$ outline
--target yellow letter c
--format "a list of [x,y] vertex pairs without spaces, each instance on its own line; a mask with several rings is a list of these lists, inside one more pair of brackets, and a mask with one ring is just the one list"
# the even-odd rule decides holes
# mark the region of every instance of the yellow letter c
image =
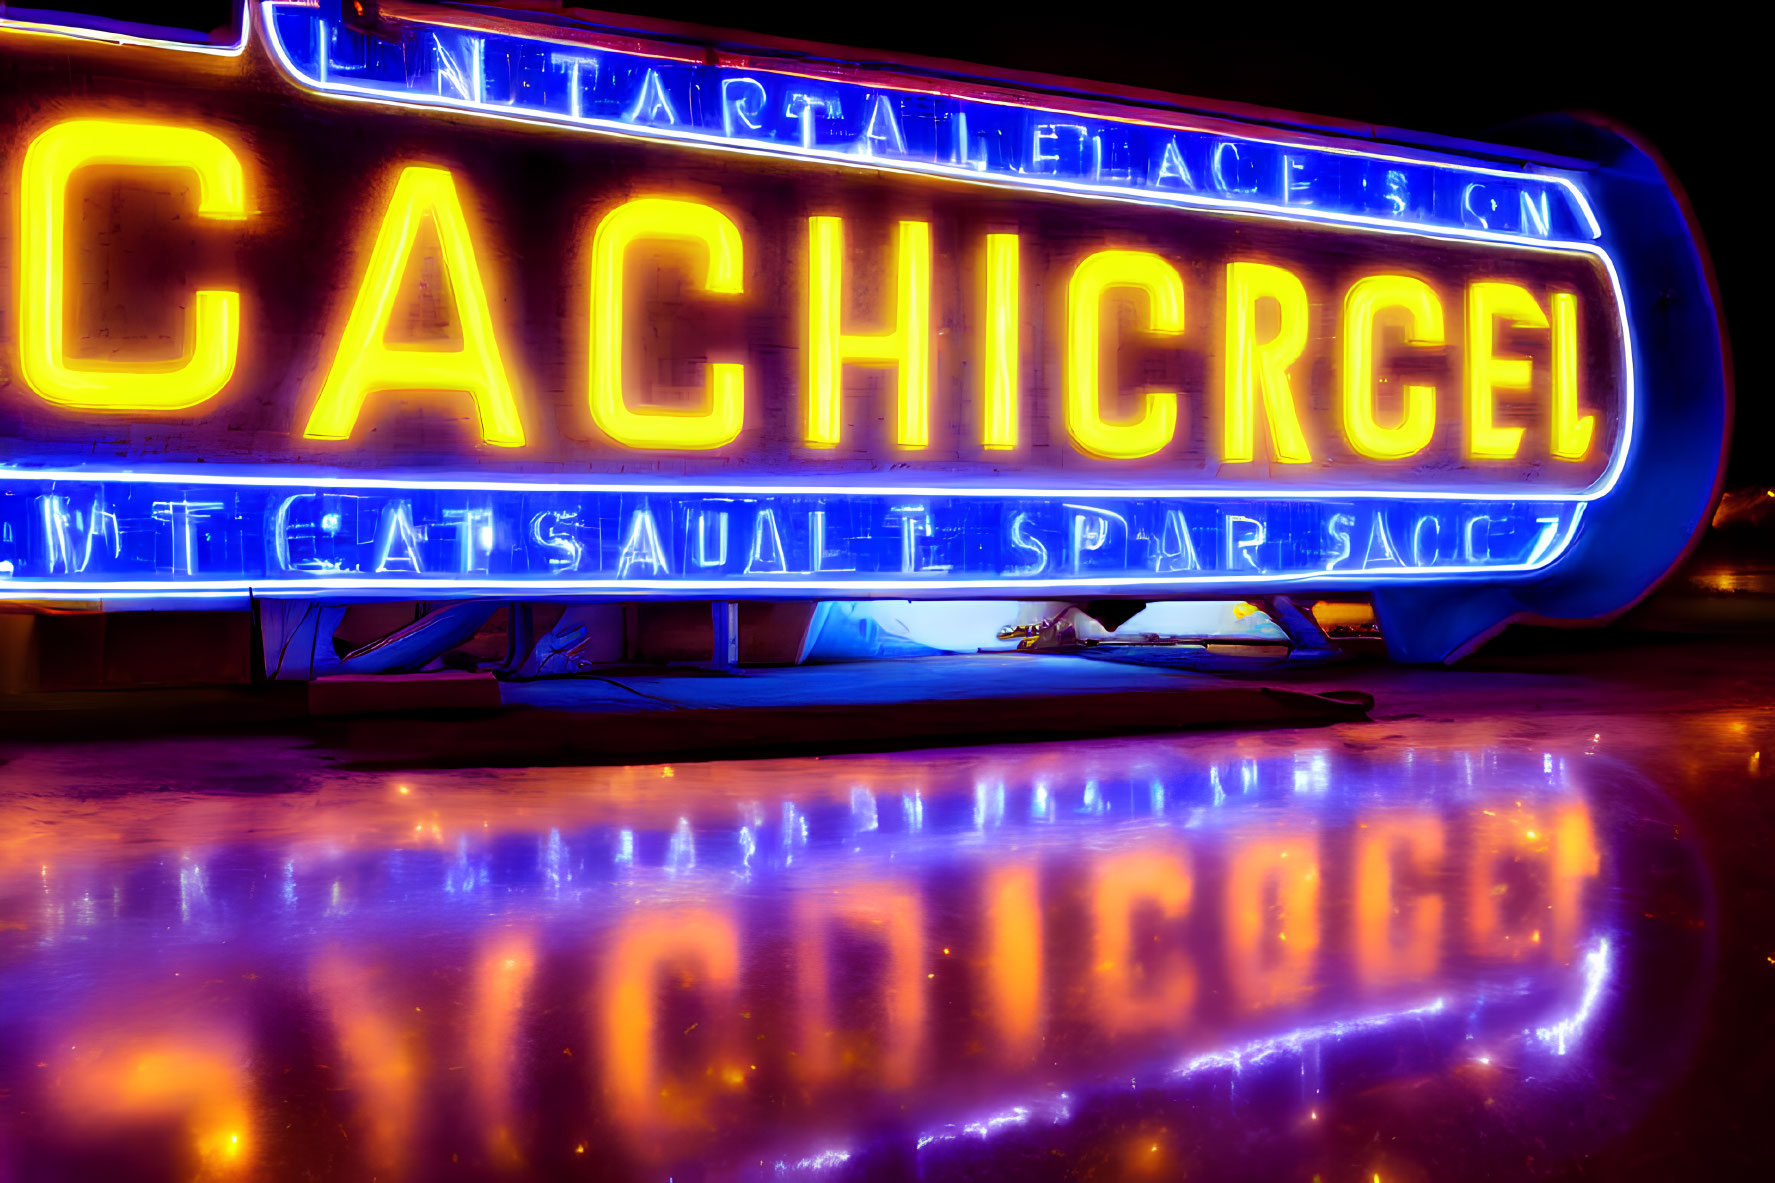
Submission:
[[215,135],[194,128],[98,119],[62,121],[37,135],[25,152],[20,188],[19,277],[19,350],[21,377],[43,399],[67,407],[107,411],[167,411],[192,407],[212,397],[226,385],[236,368],[241,296],[233,290],[198,290],[188,313],[183,354],[174,361],[70,361],[66,355],[66,208],[71,177],[78,168],[95,165],[185,169],[197,174],[199,217],[239,220],[247,215],[243,169],[235,153]]
[[667,198],[639,198],[614,208],[602,220],[595,231],[592,252],[590,407],[595,424],[616,442],[633,448],[710,449],[727,445],[741,433],[744,415],[744,367],[737,363],[710,363],[707,368],[708,402],[706,409],[689,412],[657,407],[641,411],[628,406],[623,392],[623,267],[629,245],[642,240],[682,241],[707,248],[707,269],[703,289],[718,294],[740,294],[743,289],[743,248],[739,230],[724,213],[698,202]]
[[1378,421],[1375,405],[1375,321],[1381,310],[1400,309],[1407,313],[1411,324],[1406,338],[1412,345],[1440,345],[1444,343],[1443,307],[1432,288],[1418,278],[1402,275],[1369,275],[1354,283],[1345,298],[1343,327],[1343,419],[1350,446],[1361,455],[1377,459],[1404,459],[1422,451],[1433,439],[1436,415],[1436,390],[1431,386],[1415,384],[1404,385],[1404,410],[1397,426],[1384,426]]
[[1125,288],[1143,292],[1149,300],[1149,332],[1176,336],[1184,331],[1184,291],[1182,279],[1171,264],[1154,253],[1128,250],[1104,250],[1087,257],[1077,266],[1069,282],[1067,304],[1067,343],[1064,402],[1066,427],[1076,446],[1090,455],[1116,459],[1133,459],[1157,453],[1172,441],[1178,418],[1178,394],[1173,391],[1146,390],[1140,416],[1131,422],[1117,423],[1103,419],[1099,396],[1099,369],[1101,365],[1101,305],[1110,289]]

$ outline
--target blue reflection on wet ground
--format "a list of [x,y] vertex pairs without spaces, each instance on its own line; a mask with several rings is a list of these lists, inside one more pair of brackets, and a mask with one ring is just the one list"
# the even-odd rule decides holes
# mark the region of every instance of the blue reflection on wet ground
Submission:
[[[1663,1066],[1682,1061],[1710,959],[1707,881],[1668,804],[1627,770],[1573,747],[1481,746],[1418,729],[1418,740],[1352,744],[1325,734],[1172,737],[874,756],[623,768],[409,773],[284,772],[279,751],[243,745],[200,793],[140,792],[145,768],[178,781],[193,748],[140,746],[131,763],[56,794],[17,791],[30,766],[14,766],[0,864],[0,1176],[8,1178],[1180,1178],[1480,1178],[1580,1158],[1633,1121]],[[1632,922],[1652,900],[1698,920],[1647,936]]]

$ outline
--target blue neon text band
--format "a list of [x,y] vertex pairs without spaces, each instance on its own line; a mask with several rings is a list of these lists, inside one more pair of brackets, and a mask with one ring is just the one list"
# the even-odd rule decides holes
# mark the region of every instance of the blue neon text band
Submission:
[[1111,192],[1146,201],[1238,209],[1273,209],[1286,215],[1483,232],[1537,241],[1589,242],[1600,230],[1579,189],[1565,178],[1275,141],[935,93],[759,69],[674,60],[561,39],[464,29],[441,23],[404,21],[400,39],[382,40],[326,19],[313,7],[274,0],[261,7],[273,55],[303,84],[335,94],[481,112],[515,118],[861,165],[1008,181],[1024,187]]
[[645,590],[875,594],[1054,587],[1208,587],[1308,581],[1365,584],[1403,576],[1491,575],[1540,569],[1567,549],[1581,517],[1582,503],[1437,500],[967,496],[899,494],[736,494],[671,487],[535,492],[490,487],[458,489],[46,480],[14,483],[0,498],[0,596],[129,592],[414,590],[559,592]]

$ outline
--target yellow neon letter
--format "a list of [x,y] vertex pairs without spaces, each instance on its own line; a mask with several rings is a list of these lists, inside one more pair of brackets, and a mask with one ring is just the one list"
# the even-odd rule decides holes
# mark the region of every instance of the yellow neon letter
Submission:
[[1155,454],[1172,442],[1178,415],[1176,392],[1148,390],[1140,416],[1130,423],[1109,423],[1102,418],[1099,393],[1101,358],[1101,305],[1107,292],[1115,288],[1131,288],[1145,293],[1149,302],[1149,332],[1180,335],[1184,330],[1184,293],[1182,280],[1174,267],[1155,253],[1110,249],[1089,256],[1078,265],[1069,281],[1067,311],[1068,345],[1065,372],[1065,417],[1069,434],[1082,452],[1106,458],[1129,459]]
[[235,220],[247,217],[243,166],[230,148],[215,136],[197,129],[105,120],[70,120],[46,129],[31,142],[25,154],[19,191],[19,358],[23,382],[44,399],[63,406],[106,411],[165,411],[192,407],[212,397],[226,385],[236,367],[241,295],[233,290],[198,290],[186,317],[183,355],[176,360],[151,362],[70,362],[65,353],[66,280],[65,269],[66,210],[71,176],[80,167],[97,165],[185,169],[198,175],[198,217]]
[[1412,345],[1440,345],[1444,343],[1443,309],[1434,291],[1422,281],[1408,276],[1378,275],[1361,278],[1350,288],[1344,304],[1343,341],[1343,420],[1348,441],[1357,452],[1376,459],[1401,459],[1417,453],[1430,443],[1436,423],[1436,388],[1415,384],[1405,386],[1403,417],[1396,427],[1383,427],[1376,421],[1373,384],[1375,363],[1374,328],[1376,317],[1383,309],[1400,308],[1409,313],[1411,326],[1407,340]]
[[665,408],[634,410],[624,401],[622,375],[623,267],[628,245],[643,239],[681,241],[706,247],[708,259],[704,290],[722,294],[740,294],[743,289],[743,247],[738,229],[730,219],[712,207],[692,201],[662,198],[642,198],[620,205],[605,216],[595,231],[592,256],[591,413],[599,428],[624,446],[643,448],[711,449],[730,443],[742,429],[744,414],[743,366],[736,363],[709,363],[707,377],[708,409],[688,412]]
[[[445,169],[410,165],[402,170],[371,251],[370,259],[331,367],[303,435],[312,439],[349,439],[368,394],[386,390],[467,392],[475,402],[482,440],[497,446],[522,447],[525,437],[516,402],[496,341],[488,300],[452,175]],[[383,339],[423,217],[431,217],[441,248],[441,262],[463,337],[462,350],[442,350],[390,346]]]
[[1020,372],[1019,318],[1020,314],[1020,238],[1014,234],[987,234],[986,239],[986,350],[984,372],[985,399],[984,446],[990,449],[1014,449],[1018,439],[1018,380]]
[[[1287,370],[1302,353],[1307,339],[1309,304],[1304,287],[1296,276],[1278,266],[1238,260],[1227,265],[1224,459],[1234,463],[1254,460],[1255,450],[1257,389],[1261,390],[1275,460],[1285,463],[1308,463],[1312,458],[1297,417]],[[1256,341],[1256,313],[1259,300],[1275,300],[1280,312],[1277,334],[1262,345]]]
[[897,443],[906,447],[926,447],[929,439],[930,277],[931,269],[929,223],[903,220],[898,226],[896,323],[892,331],[874,336],[843,333],[844,225],[840,217],[818,216],[809,218],[808,398],[807,443],[822,447],[837,446],[840,436],[841,372],[845,362],[896,366],[898,391]]
[[1499,282],[1478,282],[1470,285],[1467,304],[1466,387],[1468,451],[1472,457],[1505,459],[1516,456],[1524,430],[1519,427],[1500,427],[1493,425],[1496,389],[1529,389],[1533,364],[1525,357],[1495,357],[1494,320],[1501,319],[1518,328],[1546,329],[1548,321],[1532,295],[1519,285]]
[[1552,392],[1553,414],[1551,451],[1554,457],[1567,460],[1581,460],[1587,455],[1593,435],[1595,422],[1593,415],[1578,416],[1577,299],[1571,293],[1556,293],[1552,299]]

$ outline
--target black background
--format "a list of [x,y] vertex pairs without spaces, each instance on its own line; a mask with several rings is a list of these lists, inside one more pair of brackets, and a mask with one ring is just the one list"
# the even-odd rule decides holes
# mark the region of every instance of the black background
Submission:
[[[1767,104],[1751,98],[1752,79],[1769,68],[1747,8],[1573,5],[1568,11],[1537,2],[1429,5],[1321,4],[1305,10],[1277,4],[983,4],[882,2],[737,5],[666,0],[641,16],[1094,80],[1502,143],[1512,143],[1511,123],[1549,111],[1589,111],[1633,130],[1658,151],[1685,189],[1714,263],[1729,333],[1738,399],[1727,485],[1775,484],[1775,459],[1765,445],[1773,414],[1761,391],[1766,364],[1755,346],[1766,300],[1755,270],[1765,256],[1751,206],[1763,189],[1759,121]],[[201,29],[227,22],[232,0],[36,0],[37,4]]]

